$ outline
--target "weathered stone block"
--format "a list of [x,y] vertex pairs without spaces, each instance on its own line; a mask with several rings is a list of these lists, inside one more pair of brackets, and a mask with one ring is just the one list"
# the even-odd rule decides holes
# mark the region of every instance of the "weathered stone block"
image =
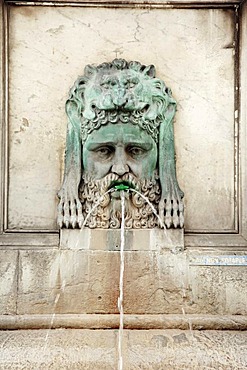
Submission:
[[0,314],[16,314],[17,285],[18,265],[18,251],[8,251],[0,250],[0,276],[1,280],[0,289]]
[[116,331],[70,330],[20,330],[22,331],[0,332],[0,340],[4,344],[0,351],[0,366],[1,370],[11,370],[20,369],[31,370],[44,369],[55,370],[59,369],[63,370],[70,369],[72,370],[85,369],[113,370],[117,368],[117,352]]
[[118,285],[119,275],[118,271],[119,267],[118,254],[111,252],[96,252],[65,250],[67,251],[49,251],[29,251],[21,252],[20,267],[22,270],[20,281],[18,300],[18,314],[29,313],[107,313],[115,312],[117,308]]
[[[45,251],[31,251],[21,252],[20,264],[22,271],[22,275],[20,279],[20,283],[18,301],[18,313],[48,313],[59,312],[62,306],[66,313],[66,307],[73,312],[74,300],[79,303],[83,302],[83,286],[86,282],[87,268],[87,258],[81,258],[81,253],[71,252],[47,251]],[[75,298],[80,291],[82,293]]]
[[[175,254],[170,251],[157,252],[153,251],[125,251],[124,289],[124,312],[130,314],[218,314],[223,315],[238,314],[247,315],[247,300],[245,292],[247,277],[244,267],[204,266],[189,266],[189,252]],[[69,250],[59,250],[33,251],[20,251],[20,271],[18,301],[18,314],[67,313],[118,313],[117,302],[119,294],[119,268],[120,260],[119,252],[107,251]]]
[[211,314],[222,314],[247,315],[247,297],[246,292],[247,280],[246,267],[232,266],[190,266],[189,271],[189,278],[192,291],[192,302],[191,309],[196,312]]
[[123,358],[127,363],[126,369],[136,369],[140,368],[144,370],[157,369],[173,370],[184,369],[240,369],[244,370],[247,365],[247,357],[246,332],[208,331],[203,331],[157,330],[151,330],[149,331],[133,331],[129,333],[128,340],[126,357]]
[[126,313],[182,313],[184,308],[190,305],[191,295],[188,285],[186,273],[187,267],[185,254],[175,255],[168,251],[161,253],[151,252],[147,253],[143,252],[126,252],[126,262],[124,286],[124,309]]
[[[71,250],[53,251],[48,250],[44,251],[20,251],[20,267],[22,271],[20,278],[18,301],[18,314],[31,313],[37,314],[46,313],[118,313],[117,302],[119,294],[119,253],[103,251],[93,251]],[[124,309],[126,313],[181,313],[184,306],[188,305],[190,301],[187,282],[180,279],[180,272],[179,268],[186,269],[185,258],[168,252],[162,255],[156,252],[134,252],[125,252],[124,296]]]

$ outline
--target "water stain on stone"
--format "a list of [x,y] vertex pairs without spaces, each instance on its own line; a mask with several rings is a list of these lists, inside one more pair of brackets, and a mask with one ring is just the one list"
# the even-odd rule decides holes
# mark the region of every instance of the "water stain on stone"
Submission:
[[34,15],[34,8],[30,6],[29,7],[27,6],[25,7],[21,8],[23,9],[18,9],[21,14],[27,17],[33,17]]
[[59,27],[53,28],[48,29],[46,32],[54,35],[58,34],[63,31],[64,27],[64,25],[60,25]]
[[184,333],[181,333],[181,334],[173,336],[174,343],[179,344],[186,342],[188,342],[188,339]]
[[29,127],[29,123],[28,119],[24,118],[22,118],[22,126],[27,127]]
[[169,340],[166,336],[162,335],[155,335],[154,337],[153,335],[152,342],[154,342],[157,347],[167,347]]

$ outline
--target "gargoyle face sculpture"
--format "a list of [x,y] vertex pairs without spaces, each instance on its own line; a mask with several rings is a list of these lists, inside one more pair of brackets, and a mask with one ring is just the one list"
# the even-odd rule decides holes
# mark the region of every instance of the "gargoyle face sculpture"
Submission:
[[[116,59],[110,63],[104,63],[98,66],[87,66],[83,77],[78,78],[66,103],[66,111],[69,119],[67,137],[64,182],[59,194],[58,221],[60,227],[81,227],[88,213],[92,213],[85,225],[89,227],[114,228],[120,227],[121,217],[119,198],[118,192],[108,193],[109,189],[117,184],[128,184],[129,189],[141,192],[154,206],[167,227],[183,227],[183,194],[178,185],[176,179],[173,128],[172,120],[175,113],[176,103],[172,96],[170,91],[160,79],[155,78],[155,66],[144,66],[137,62],[127,62],[122,59]],[[152,228],[158,226],[157,220],[149,205],[135,192],[130,191],[125,193],[126,203],[125,227],[130,228]],[[97,201],[99,206],[94,207]]]

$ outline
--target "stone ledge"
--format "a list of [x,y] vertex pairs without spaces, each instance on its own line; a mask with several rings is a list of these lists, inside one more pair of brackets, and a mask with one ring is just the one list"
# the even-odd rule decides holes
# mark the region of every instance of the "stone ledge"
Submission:
[[[184,229],[171,229],[167,230],[155,228],[156,229],[129,229],[125,230],[125,251],[159,251],[163,249],[168,249],[173,251],[176,253],[184,250]],[[61,229],[60,240],[60,249],[86,250],[97,250],[120,251],[121,237],[120,229],[92,229],[86,228],[84,229]]]
[[[164,315],[155,314],[153,315],[148,314],[138,315],[125,314],[124,317],[124,328],[133,330],[152,329],[177,329],[186,330],[190,328],[194,330],[247,330],[247,316],[233,315],[195,315],[197,314],[175,315],[170,314]],[[52,314],[50,315],[0,315],[0,330],[13,330],[36,329],[56,329],[60,328],[81,329],[118,329],[119,325],[119,314]]]
[[[227,0],[214,0],[210,1],[206,0],[125,0],[123,3],[123,0],[46,0],[44,3],[44,0],[35,0],[37,1],[29,0],[7,0],[7,2],[19,5],[29,4],[32,5],[40,3],[46,5],[52,5],[57,3],[60,4],[75,4],[89,6],[94,6],[107,5],[127,7],[128,6],[149,6],[147,7],[155,6],[160,7],[180,5],[187,4],[202,4],[205,6],[209,6],[215,3],[219,4],[227,4],[228,2]],[[241,0],[231,0],[230,3],[236,4],[241,3]]]
[[[147,370],[217,369],[228,370],[234,369],[243,370],[247,368],[247,332],[226,331],[152,330],[125,330],[123,337],[123,370],[130,370],[140,369]],[[1,346],[0,351],[0,370],[14,370],[18,369],[33,370],[77,370],[81,369],[92,370],[116,370],[118,362],[118,330],[80,330],[62,329],[60,330],[32,330],[10,331],[0,331]]]

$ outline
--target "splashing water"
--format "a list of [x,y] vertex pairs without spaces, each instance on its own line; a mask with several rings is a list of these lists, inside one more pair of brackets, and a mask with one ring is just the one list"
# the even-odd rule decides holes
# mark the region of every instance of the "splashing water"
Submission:
[[121,236],[120,257],[120,269],[119,290],[118,307],[120,314],[119,332],[118,339],[118,370],[122,370],[123,368],[122,347],[123,336],[124,320],[123,299],[123,288],[124,266],[124,255],[125,237],[124,233],[125,229],[125,221],[124,217],[125,213],[125,199],[124,192],[122,189],[120,193],[121,197]]
[[[51,328],[52,329],[56,314],[57,313],[53,312],[51,319],[50,324],[45,337],[45,343],[44,350],[46,350],[48,339],[50,332]],[[61,285],[59,293],[57,293],[54,302],[54,311],[56,310],[56,307],[60,298],[62,291],[63,293],[65,288],[66,282],[67,281],[63,280],[62,285]],[[59,265],[60,263],[60,257],[59,259]]]
[[141,193],[135,189],[133,188],[129,188],[129,190],[134,192],[140,196],[147,202],[155,216],[156,216],[159,222],[161,227],[166,231],[166,227],[160,216],[158,215],[157,211],[153,205],[148,198]]
[[188,323],[190,333],[193,340],[195,339],[193,333],[193,327],[192,322],[190,318],[186,317],[186,313],[184,307],[182,307],[182,312],[186,322]]
[[[148,198],[138,191],[136,189],[130,188],[129,190],[134,192],[140,196],[147,202],[155,216],[156,216],[159,222],[161,227],[163,230],[165,236],[167,240],[169,240],[171,245],[172,245],[172,241],[167,232],[166,226],[165,225],[154,206],[150,201]],[[171,252],[173,253],[177,253],[176,251],[172,249]]]
[[[94,211],[100,204],[105,195],[106,195],[111,192],[115,191],[115,189],[111,188],[102,195],[101,195],[99,199],[92,208],[89,212],[84,220],[84,221],[81,227],[80,232],[81,233],[85,226],[89,218]],[[77,248],[79,243],[79,237],[75,247]]]
[[[147,202],[155,216],[156,216],[158,220],[166,238],[170,243],[170,245],[172,245],[172,241],[168,233],[165,225],[158,213],[154,206],[147,197],[135,189],[133,188],[132,188],[127,189],[136,193],[140,196]],[[182,251],[180,247],[178,249],[175,245],[170,251],[175,254],[179,253]]]
[[100,204],[105,195],[106,195],[111,192],[115,191],[115,189],[111,188],[107,191],[102,195],[101,195],[99,199],[92,208],[87,215],[82,225],[82,226],[81,230],[82,229],[84,228],[89,218],[93,212]]

